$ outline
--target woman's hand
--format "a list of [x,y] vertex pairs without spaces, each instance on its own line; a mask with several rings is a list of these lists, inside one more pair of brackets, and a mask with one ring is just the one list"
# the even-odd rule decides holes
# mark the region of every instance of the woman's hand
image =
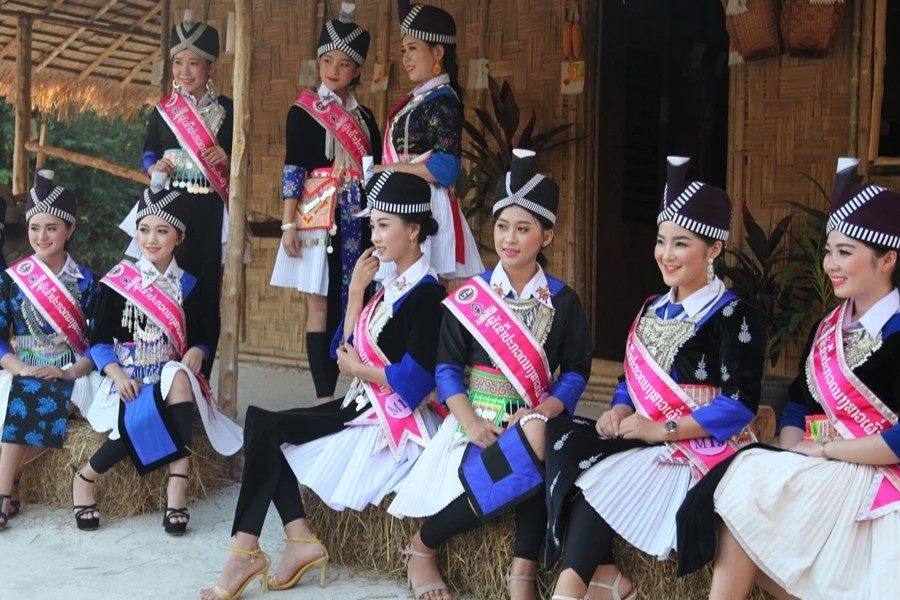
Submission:
[[817,442],[809,441],[802,441],[790,448],[791,452],[799,453],[812,458],[826,458],[824,454],[824,445]]
[[156,171],[160,171],[166,173],[170,177],[174,175],[175,169],[175,165],[168,158],[162,157],[157,162],[150,166],[148,170],[148,174],[151,174]]
[[607,438],[616,438],[621,436],[620,425],[622,420],[634,414],[634,410],[625,405],[617,405],[602,413],[596,424],[596,429],[599,434]]
[[229,163],[229,159],[228,155],[223,148],[217,145],[207,149],[201,152],[201,157],[207,162],[212,165],[227,164]]
[[192,347],[186,351],[180,362],[186,366],[195,376],[199,374],[204,358],[204,353],[199,347]]
[[499,435],[503,433],[503,429],[495,425],[491,422],[481,418],[476,415],[471,421],[462,425],[470,442],[482,448],[485,448],[495,443]]
[[65,379],[69,379],[63,370],[55,366],[48,366],[28,366],[19,372],[19,376],[33,377],[41,379],[51,379],[56,380]]
[[379,258],[372,256],[376,248],[370,247],[363,252],[354,267],[349,286],[349,293],[354,294],[364,294],[366,288],[370,285],[378,271],[380,264]]
[[347,343],[339,346],[336,353],[337,357],[337,364],[339,369],[342,374],[353,377],[357,376],[358,369],[362,364],[354,347],[352,344]]
[[121,399],[125,401],[130,401],[137,397],[140,389],[140,382],[130,379],[126,376],[114,379],[115,385]]
[[287,255],[294,258],[300,258],[300,243],[299,232],[294,228],[289,228],[282,233],[281,243]]
[[635,413],[621,420],[618,426],[619,436],[625,439],[636,439],[651,443],[656,443],[666,441],[667,437],[664,426],[639,414]]

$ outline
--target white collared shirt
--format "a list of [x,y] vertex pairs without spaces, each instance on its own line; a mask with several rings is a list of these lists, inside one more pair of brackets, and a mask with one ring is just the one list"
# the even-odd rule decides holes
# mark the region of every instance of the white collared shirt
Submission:
[[714,302],[722,293],[724,286],[723,282],[717,277],[713,279],[713,281],[702,287],[680,302],[676,302],[675,297],[675,289],[673,288],[666,294],[662,296],[653,303],[650,308],[655,310],[667,303],[679,304],[683,307],[684,311],[675,318],[682,320],[686,320],[694,318],[695,316],[711,307]]
[[345,106],[343,100],[323,83],[321,83],[317,91],[317,94],[321,99],[335,102],[339,105],[343,106],[349,111],[353,111],[359,106],[358,101],[354,93],[351,90],[348,94],[346,105]]
[[[84,277],[80,270],[78,265],[70,255],[66,252],[66,259],[62,268],[55,274],[58,278],[63,278],[65,276],[77,280],[83,279]],[[46,263],[35,254],[33,258],[39,261],[46,266]]]
[[855,321],[851,321],[852,317],[852,309],[847,311],[844,319],[843,330],[850,331],[863,327],[872,338],[877,338],[888,320],[900,311],[900,292],[895,288],[878,301],[863,314],[860,318]]
[[437,278],[437,277],[424,254],[401,274],[395,269],[393,273],[382,281],[385,292],[384,300],[391,306],[418,283],[422,278],[429,274]]
[[166,269],[165,273],[160,273],[156,267],[151,261],[142,256],[137,262],[137,266],[141,273],[142,281],[142,288],[146,288],[161,279],[165,281],[169,284],[176,283],[180,284],[182,271],[178,265],[174,256]]
[[549,307],[553,307],[548,281],[546,275],[540,265],[537,265],[537,270],[535,274],[523,288],[521,294],[517,294],[510,281],[501,263],[498,263],[491,275],[490,284],[495,293],[503,297],[511,297],[514,299],[528,299],[534,297],[542,303]]
[[414,97],[419,96],[428,92],[442,85],[449,84],[450,82],[449,75],[445,73],[438,75],[414,88],[410,94]]

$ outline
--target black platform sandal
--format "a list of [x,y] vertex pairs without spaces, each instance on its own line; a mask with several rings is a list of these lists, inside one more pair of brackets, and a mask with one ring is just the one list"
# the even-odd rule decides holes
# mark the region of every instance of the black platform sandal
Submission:
[[7,513],[2,510],[3,506],[5,500],[10,499],[11,501],[11,495],[6,495],[0,494],[0,530],[5,530],[7,526],[10,517]]
[[[185,534],[190,517],[187,507],[181,508],[171,508],[166,506],[163,520],[163,526],[166,533],[175,536],[179,536]],[[188,480],[189,476],[181,474],[171,473],[168,476],[170,480],[172,477]],[[184,522],[173,521],[173,519],[181,517],[186,518]],[[166,497],[166,502],[168,505],[168,484],[165,491]]]
[[[100,520],[99,516],[87,518],[83,515],[94,512],[100,512],[96,503],[89,505],[74,505],[74,485],[75,481],[73,476],[72,493],[74,516],[78,529],[85,531],[92,531],[99,528]],[[88,479],[73,467],[73,471],[77,477],[90,484],[94,484],[95,480]]]
[[[10,508],[7,514],[7,519],[11,519],[19,514],[21,510],[21,501],[10,496],[9,501]],[[15,495],[18,495],[18,491],[20,480],[14,481]]]

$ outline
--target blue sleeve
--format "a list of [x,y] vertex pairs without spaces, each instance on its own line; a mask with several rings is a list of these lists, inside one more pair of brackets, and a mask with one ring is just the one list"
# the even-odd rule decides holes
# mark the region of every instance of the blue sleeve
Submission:
[[619,405],[624,405],[629,407],[634,411],[636,408],[630,395],[628,392],[626,383],[622,380],[616,387],[612,397],[611,406],[612,407]]
[[388,384],[401,398],[410,410],[415,410],[421,403],[435,388],[435,379],[434,375],[419,365],[411,355],[407,353],[403,357],[400,362],[385,366],[385,374]]
[[578,402],[587,385],[586,379],[577,372],[562,372],[551,388],[550,395],[559,399],[565,406],[567,413],[574,414]]
[[[344,329],[344,319],[341,319],[336,330],[329,347],[330,358],[337,359],[337,350],[341,343]],[[352,333],[347,342],[352,344],[353,340],[353,336]]]
[[464,367],[456,364],[438,363],[436,367],[435,375],[436,385],[438,392],[438,399],[441,404],[445,404],[447,399],[457,394],[466,394],[467,392],[464,382]]
[[451,154],[437,152],[433,152],[429,158],[424,163],[428,171],[437,181],[442,186],[447,188],[455,184],[459,176],[461,165],[461,161],[458,156]]
[[117,363],[118,361],[112,344],[102,344],[96,344],[90,347],[88,352],[98,371],[102,373],[104,372],[105,367],[112,363]]
[[882,432],[881,435],[884,440],[900,462],[900,423],[891,428]]
[[145,150],[142,156],[142,165],[144,172],[147,172],[149,168],[161,158],[162,158],[162,154],[149,150]]
[[708,405],[698,408],[691,415],[703,429],[719,442],[723,442],[739,432],[752,421],[755,415],[745,404],[728,396],[718,395]]
[[284,200],[291,199],[299,199],[301,195],[302,190],[306,177],[306,170],[302,167],[296,165],[286,164],[283,169],[282,186],[282,197]]
[[192,346],[200,349],[204,356],[204,360],[208,357],[209,353],[209,347],[205,344],[204,344],[199,343]]
[[791,401],[787,404],[783,410],[782,417],[778,427],[783,428],[788,426],[795,427],[805,431],[806,425],[805,418],[808,414],[807,406],[803,403]]
[[0,359],[7,354],[12,352],[10,344],[5,340],[0,340]]

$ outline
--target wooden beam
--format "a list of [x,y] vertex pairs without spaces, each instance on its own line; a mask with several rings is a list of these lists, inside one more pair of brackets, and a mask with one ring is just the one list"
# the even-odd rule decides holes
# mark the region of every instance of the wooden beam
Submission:
[[249,191],[249,165],[248,140],[250,129],[250,72],[252,60],[252,0],[234,0],[236,20],[233,77],[234,115],[229,206],[229,226],[224,277],[221,298],[221,334],[219,344],[219,370],[218,403],[224,414],[236,417],[237,410],[238,359],[240,326],[243,309],[243,265],[246,219],[246,201]]
[[149,54],[142,60],[135,65],[121,83],[125,85],[129,84],[132,80],[143,68],[147,63],[151,63],[158,59],[160,54],[158,50],[150,54]]
[[[77,80],[81,81],[87,77],[111,55],[130,39],[130,34],[123,34],[111,44],[87,67],[79,74]],[[137,29],[148,21],[160,11],[161,5],[156,5],[150,10],[140,19],[132,25],[130,29]]]
[[130,31],[129,27],[105,22],[100,23],[88,20],[83,20],[76,17],[60,15],[59,13],[51,14],[34,13],[25,11],[11,11],[4,10],[0,15],[0,19],[10,19],[25,16],[32,18],[36,21],[43,22],[53,25],[75,29],[81,29],[109,35],[119,35],[128,34],[144,43],[156,46],[159,37],[153,32],[145,31]]
[[31,79],[32,75],[31,46],[32,20],[28,17],[19,17],[18,22],[16,65],[16,87],[12,191],[14,195],[25,193],[28,188],[28,155],[25,146],[30,137],[31,123]]
[[[34,16],[38,18],[49,14],[57,9],[65,0],[55,0],[52,4],[45,8],[41,14]],[[7,45],[0,49],[0,58],[4,57],[13,50],[16,44],[16,40],[14,37]],[[5,0],[0,1],[0,6],[5,5]],[[8,11],[4,11],[6,14]]]
[[166,96],[169,90],[169,80],[170,64],[169,51],[170,41],[171,7],[170,0],[161,0],[161,11],[160,46],[159,54],[163,61],[160,80],[160,97]]
[[148,184],[148,175],[141,171],[124,167],[105,160],[65,149],[28,141],[24,147],[29,151],[43,154],[64,160],[68,162],[100,170],[122,178],[146,185]]
[[[49,63],[62,52],[86,30],[84,27],[79,27],[65,40],[60,44],[46,57],[42,61],[35,69],[35,74],[46,68]],[[106,4],[98,9],[97,13],[86,22],[90,23],[93,22],[108,11],[111,7],[115,5],[118,0],[108,0]]]

